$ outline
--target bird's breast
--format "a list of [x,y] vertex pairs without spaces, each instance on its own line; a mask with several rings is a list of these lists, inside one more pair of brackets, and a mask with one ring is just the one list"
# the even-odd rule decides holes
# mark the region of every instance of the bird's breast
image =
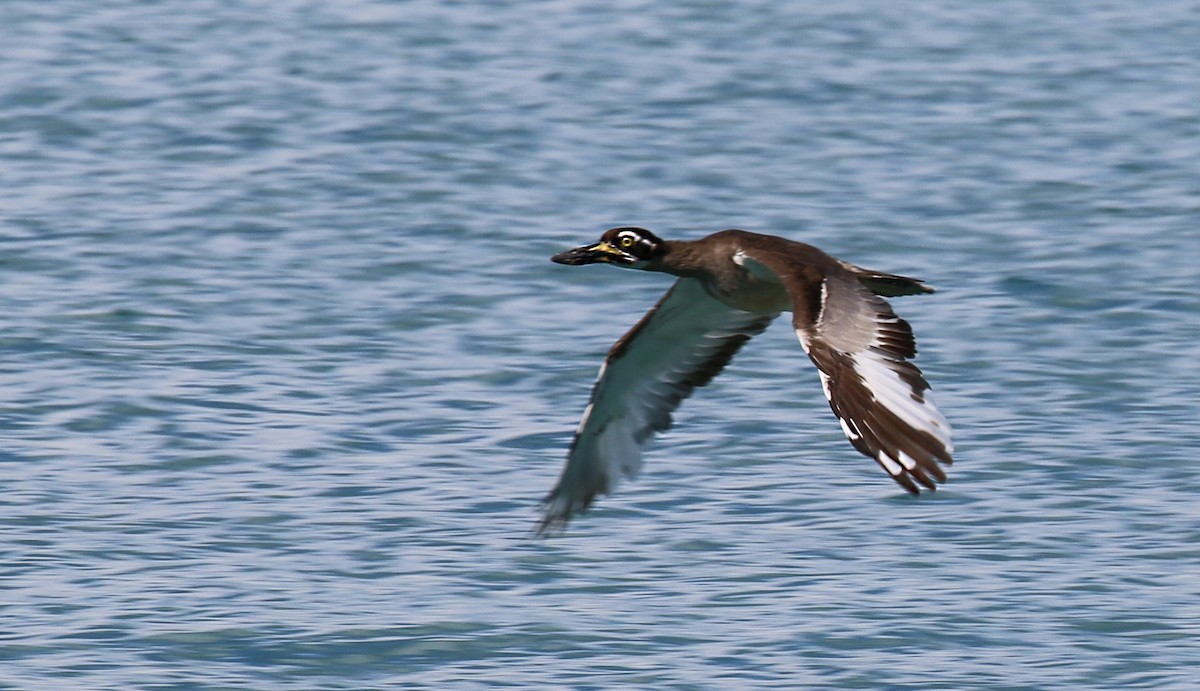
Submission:
[[777,313],[791,310],[791,304],[787,291],[781,283],[765,281],[745,275],[741,279],[730,285],[713,284],[709,286],[710,292],[717,300],[732,308],[755,313]]

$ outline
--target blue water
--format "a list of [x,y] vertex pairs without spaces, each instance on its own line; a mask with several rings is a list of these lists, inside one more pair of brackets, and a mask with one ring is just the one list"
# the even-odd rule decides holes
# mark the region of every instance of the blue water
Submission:
[[[1193,2],[612,2],[96,2],[14,0],[0,4],[0,681],[2,689],[728,688],[1191,689],[1200,662],[1200,114],[1200,11]],[[754,339],[723,375],[691,399],[647,456],[646,472],[553,540],[529,539],[540,497],[553,485],[603,353],[668,287],[665,276],[553,265],[547,256],[627,223],[686,239],[734,226],[809,242],[861,265],[925,278],[940,292],[893,302],[918,332],[922,366],[956,432],[957,461],[945,490],[913,501],[846,443],[787,324]]]

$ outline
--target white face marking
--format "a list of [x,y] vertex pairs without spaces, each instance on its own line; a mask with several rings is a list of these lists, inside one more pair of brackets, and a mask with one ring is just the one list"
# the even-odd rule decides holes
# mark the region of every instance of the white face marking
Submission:
[[619,248],[627,249],[641,240],[640,236],[636,233],[632,231],[621,231],[617,236]]
[[636,229],[625,229],[617,232],[609,242],[622,255],[619,261],[611,261],[612,265],[623,268],[642,270],[647,270],[658,247],[658,244],[652,235],[648,235],[649,231],[640,231]]

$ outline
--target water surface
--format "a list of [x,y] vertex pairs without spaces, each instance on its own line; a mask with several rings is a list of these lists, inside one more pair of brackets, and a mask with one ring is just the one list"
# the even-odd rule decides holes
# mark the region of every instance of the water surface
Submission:
[[[158,1],[127,7],[17,1],[0,6],[0,294],[5,304],[0,371],[0,526],[0,687],[19,689],[607,688],[1190,688],[1200,653],[1199,415],[1200,155],[1195,6],[1181,2],[840,3],[826,8],[783,3],[355,2],[320,5]],[[916,328],[923,367],[956,431],[957,460],[945,491],[913,501],[847,444],[792,333],[782,322],[748,345],[725,374],[688,401],[648,456],[645,473],[554,540],[529,540],[540,497],[553,485],[603,353],[670,285],[665,276],[552,265],[547,256],[628,223],[691,239],[728,226],[789,236],[860,264],[928,279],[940,292],[894,303]]]

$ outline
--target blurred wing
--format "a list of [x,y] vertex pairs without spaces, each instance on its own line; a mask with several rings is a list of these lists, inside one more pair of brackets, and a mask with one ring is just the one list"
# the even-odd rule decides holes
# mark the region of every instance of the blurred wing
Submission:
[[858,451],[876,460],[897,483],[916,495],[920,485],[932,490],[947,478],[939,463],[952,464],[951,429],[929,395],[930,387],[920,370],[908,360],[917,354],[911,326],[896,315],[888,303],[871,291],[897,295],[933,291],[919,281],[889,274],[872,273],[877,279],[890,281],[885,290],[864,283],[862,275],[852,271],[810,275],[772,257],[747,256],[742,260],[760,272],[765,267],[781,277],[793,304],[793,326],[803,348],[818,367],[823,389],[849,440]]
[[697,387],[703,386],[722,370],[745,342],[765,329],[777,314],[753,313],[730,308],[710,296],[698,280],[681,277],[663,297],[608,353],[570,448],[559,482],[544,500],[545,514],[537,532],[544,533],[564,528],[573,515],[589,508],[596,495],[612,493],[621,477],[635,478],[642,464],[642,452],[656,432],[668,429],[672,422],[671,412]]

